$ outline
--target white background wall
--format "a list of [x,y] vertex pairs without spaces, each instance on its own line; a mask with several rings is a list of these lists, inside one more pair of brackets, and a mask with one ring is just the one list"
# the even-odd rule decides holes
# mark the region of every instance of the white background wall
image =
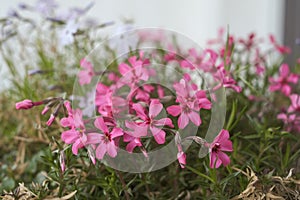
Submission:
[[[149,1],[143,0],[95,0],[95,6],[90,10],[89,15],[94,16],[103,21],[109,21],[113,20],[117,21],[121,18],[133,18],[138,26],[159,26],[175,30],[185,34],[201,44],[204,44],[206,39],[210,38],[216,35],[217,29],[222,26],[226,28],[229,24],[230,31],[236,35],[244,35],[252,31],[256,31],[260,36],[265,36],[273,32],[281,42],[283,38],[282,28],[283,22],[284,0],[189,0],[185,1],[179,0],[153,0]],[[20,0],[0,0],[0,17],[5,16],[9,8],[17,7]],[[89,0],[69,0],[67,1],[57,0],[62,6],[83,6],[88,4]],[[22,0],[29,4],[34,4],[35,0]]]
[[[230,27],[230,32],[237,36],[246,36],[249,32],[254,31],[264,37],[271,33],[275,35],[280,42],[283,41],[283,34],[284,0],[189,0],[185,1],[181,0],[153,0],[149,1],[143,0],[95,0],[95,6],[90,10],[89,15],[97,17],[101,21],[120,21],[119,18],[130,18],[134,19],[136,25],[140,26],[163,27],[177,31],[188,36],[201,45],[204,45],[207,39],[216,36],[219,27]],[[0,18],[7,14],[8,9],[17,7],[21,0],[0,0]],[[86,6],[91,1],[85,0],[69,0],[67,1],[57,0],[63,6]],[[28,4],[34,4],[37,0],[22,0]],[[1,66],[0,71],[0,76],[5,71]],[[3,84],[2,78],[0,80],[0,89]]]

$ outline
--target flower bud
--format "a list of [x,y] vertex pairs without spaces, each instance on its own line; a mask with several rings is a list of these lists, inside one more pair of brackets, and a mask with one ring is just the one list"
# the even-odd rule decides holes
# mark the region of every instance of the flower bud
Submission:
[[186,162],[186,155],[183,151],[179,151],[181,152],[178,152],[177,157],[179,163],[181,167],[181,168],[185,168]]
[[47,126],[50,126],[53,122],[55,118],[55,117],[52,113],[48,121],[47,122]]
[[27,100],[24,100],[20,102],[16,103],[16,108],[17,110],[24,109],[29,109],[33,107],[34,105],[34,104],[31,100],[25,99]]
[[60,154],[59,159],[60,163],[61,171],[64,172],[66,168],[65,161],[65,155],[64,151],[60,151]]
[[43,115],[44,115],[48,112],[50,108],[47,106],[46,105],[41,113]]

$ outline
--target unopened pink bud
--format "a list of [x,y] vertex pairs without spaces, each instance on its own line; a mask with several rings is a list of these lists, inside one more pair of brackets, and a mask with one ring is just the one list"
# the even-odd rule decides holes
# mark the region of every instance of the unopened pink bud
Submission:
[[71,107],[71,103],[69,101],[65,101],[64,104],[65,108],[67,109],[68,115],[68,116],[72,116],[72,112],[73,112]]
[[55,117],[52,113],[48,121],[47,122],[47,126],[50,126],[53,122],[55,118]]
[[42,115],[46,114],[49,110],[50,108],[47,106],[46,106],[41,113]]
[[177,158],[181,167],[181,168],[185,168],[186,162],[186,154],[185,153],[181,151],[181,153],[180,151],[177,155]]
[[61,151],[60,154],[59,159],[60,163],[61,171],[64,172],[66,168],[65,161],[65,156],[64,151]]
[[17,110],[24,109],[29,109],[33,107],[34,105],[34,104],[31,100],[27,99],[25,100],[24,100],[20,102],[16,103],[16,108]]

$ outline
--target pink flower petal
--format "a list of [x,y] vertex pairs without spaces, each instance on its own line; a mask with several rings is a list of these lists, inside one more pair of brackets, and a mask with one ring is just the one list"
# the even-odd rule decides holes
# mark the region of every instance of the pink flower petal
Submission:
[[73,122],[72,118],[68,117],[66,118],[62,118],[60,121],[61,126],[66,127],[71,127],[73,123],[71,122]]
[[62,132],[61,138],[65,143],[70,144],[74,143],[79,137],[79,134],[77,130],[73,129],[72,129],[70,130],[69,130]]
[[270,84],[269,89],[271,92],[276,91],[280,89],[281,89],[281,85],[280,85],[276,83],[271,85]]
[[224,141],[228,140],[230,136],[228,131],[224,129],[222,129],[218,135],[216,137],[213,142],[213,144],[219,142],[217,143],[222,143]]
[[192,110],[189,114],[188,112],[188,118],[197,126],[199,126],[201,123],[202,122],[200,117],[199,114],[193,111]]
[[218,157],[221,161],[224,166],[226,166],[230,163],[230,159],[228,155],[221,151],[217,153]]
[[84,58],[80,60],[80,66],[86,69],[92,69],[93,67],[91,63],[92,62],[90,62]]
[[75,127],[78,128],[84,129],[85,126],[84,125],[82,118],[82,111],[80,109],[76,109],[73,114],[74,124]]
[[289,96],[291,92],[291,87],[288,85],[286,84],[282,86],[281,90],[284,95]]
[[181,107],[178,105],[172,105],[173,106],[170,106],[167,108],[167,112],[171,115],[175,117],[176,116],[178,116],[181,112]]
[[106,147],[107,147],[107,152],[110,157],[116,157],[117,155],[117,148],[114,143],[113,141],[111,142],[109,142]]
[[163,105],[157,100],[152,100],[149,107],[149,114],[150,118],[153,118],[157,116],[161,111],[163,107]]
[[188,124],[189,120],[189,118],[187,114],[183,112],[183,114],[182,112],[178,119],[178,126],[180,129],[184,129]]
[[279,70],[280,72],[280,76],[285,78],[288,77],[289,71],[290,73],[289,66],[286,64],[282,64]]
[[162,98],[165,96],[164,91],[162,86],[158,85],[157,88],[158,97],[161,99]]
[[124,75],[132,70],[132,68],[125,63],[121,63],[118,68],[120,73],[124,76]]
[[277,115],[277,119],[281,119],[282,120],[286,123],[288,119],[287,115],[284,113],[279,114]]
[[210,168],[219,168],[222,163],[223,162],[219,159],[218,158],[216,153],[212,152],[210,156]]
[[108,133],[109,132],[107,127],[102,117],[98,117],[94,122],[95,127],[97,127],[97,128],[105,133]]
[[300,95],[294,94],[292,94],[291,96],[290,94],[291,106],[293,109],[294,110],[300,109]]
[[151,125],[150,129],[154,137],[154,138],[158,144],[164,144],[165,142],[165,137],[166,133],[162,130],[156,127],[152,126]]
[[148,135],[148,127],[150,126],[146,125],[139,125],[133,122],[131,122],[125,121],[125,126],[130,129],[134,131],[133,132],[127,131],[131,136],[136,137],[138,138],[143,137]]
[[227,141],[223,141],[220,148],[221,151],[225,151],[232,152],[233,151],[232,142],[229,140],[225,140]]
[[105,94],[109,92],[109,87],[101,83],[98,83],[96,89],[96,91],[100,94]]
[[143,146],[142,145],[138,138],[137,138],[133,140],[129,143],[128,143],[126,147],[126,151],[129,151],[127,152],[132,153],[135,147],[139,146]]
[[77,155],[78,153],[78,149],[82,148],[84,146],[79,138],[78,140],[76,140],[74,144],[72,146],[72,151],[74,155]]
[[120,128],[116,128],[118,127],[114,128],[110,134],[111,134],[111,138],[114,139],[114,138],[119,137],[123,135],[123,130]]
[[133,57],[128,58],[128,60],[132,67],[133,65],[133,67],[140,66],[142,63],[138,61],[137,62],[137,57],[135,56],[131,56]]
[[202,99],[198,99],[198,103],[200,108],[209,109],[211,109],[212,105],[212,104],[209,100],[205,98],[200,98]]
[[87,137],[86,145],[91,144],[96,144],[100,143],[103,139],[104,134],[103,136],[103,134],[95,133],[89,133],[88,132]]
[[138,116],[143,120],[146,120],[148,117],[145,112],[145,110],[141,104],[137,103],[136,103],[132,105],[132,108],[136,111]]
[[171,119],[169,118],[161,118],[163,119],[156,120],[154,123],[155,126],[168,126],[172,128],[174,127],[174,126]]
[[295,74],[290,74],[290,75],[287,79],[288,82],[296,84],[298,82],[299,78],[299,76]]
[[107,145],[103,142],[101,142],[96,149],[96,158],[100,160],[103,159],[104,156],[107,150],[107,146],[106,148]]

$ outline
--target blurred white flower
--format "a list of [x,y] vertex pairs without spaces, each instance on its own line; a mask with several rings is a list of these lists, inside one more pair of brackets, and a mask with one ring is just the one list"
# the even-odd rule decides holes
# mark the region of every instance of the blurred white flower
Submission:
[[78,28],[78,24],[73,20],[71,20],[67,22],[64,29],[60,31],[59,36],[60,44],[61,46],[65,46],[73,43],[74,41],[74,34],[77,32]]
[[43,15],[47,17],[49,17],[58,6],[58,5],[55,0],[39,0],[36,2],[35,9],[35,10],[42,14]]
[[130,50],[135,48],[138,42],[138,39],[134,33],[135,32],[129,32],[133,30],[134,30],[134,26],[131,24],[124,24],[119,26],[118,26],[113,34],[114,35],[119,35],[119,37],[114,37],[114,40],[110,40],[110,44],[109,42],[110,47],[116,51],[117,55],[122,55],[128,53]]

